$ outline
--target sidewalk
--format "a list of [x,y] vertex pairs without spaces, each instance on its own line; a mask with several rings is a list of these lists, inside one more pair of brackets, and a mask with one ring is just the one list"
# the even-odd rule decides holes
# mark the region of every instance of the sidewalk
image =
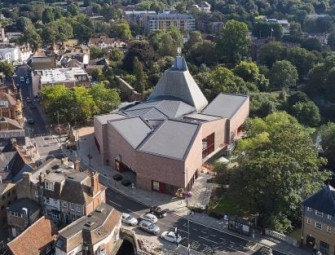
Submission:
[[[184,200],[165,194],[138,189],[133,189],[124,186],[112,179],[112,176],[118,172],[110,166],[104,166],[101,162],[99,153],[95,146],[93,132],[93,127],[81,128],[79,132],[80,137],[78,150],[70,155],[68,151],[64,151],[71,158],[78,157],[86,165],[99,172],[101,177],[101,182],[112,189],[136,201],[149,207],[154,205],[158,205],[180,217],[186,218],[189,213],[189,211]],[[194,213],[189,215],[189,220],[207,227],[239,237],[248,241],[256,242],[269,247],[282,253],[290,255],[310,255],[314,252],[304,250],[290,245],[286,243],[267,236],[260,235],[259,233],[255,233],[255,237],[244,236],[228,230],[226,220],[218,220],[209,216],[204,213]],[[199,180],[204,181],[209,177],[205,172]],[[208,199],[208,194],[203,197],[204,201]],[[205,186],[205,192],[208,192],[209,187]],[[91,160],[88,159],[88,155],[92,156]]]

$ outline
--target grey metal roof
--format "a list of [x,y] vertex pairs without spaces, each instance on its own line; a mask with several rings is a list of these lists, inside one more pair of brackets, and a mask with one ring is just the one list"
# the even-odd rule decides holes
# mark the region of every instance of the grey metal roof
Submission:
[[140,116],[144,119],[149,120],[153,120],[173,118],[177,118],[181,117],[186,114],[191,113],[197,111],[194,107],[183,102],[179,100],[173,99],[169,97],[159,97],[157,101],[156,100],[152,101],[148,101],[134,106],[127,109],[123,112],[131,116]]
[[188,70],[186,62],[182,57],[178,56],[172,68],[166,70],[156,85],[153,92],[147,100],[154,100],[162,96],[171,96],[179,99],[190,105],[195,107],[197,111],[201,111],[209,103],[205,97]]
[[108,123],[107,122],[110,120],[113,120],[125,118],[125,116],[117,113],[108,113],[110,114],[98,115],[94,117],[103,125]]
[[220,93],[202,112],[202,114],[208,115],[217,116],[229,119],[231,119],[237,111],[248,98],[248,96],[244,95],[238,95],[226,94]]
[[129,118],[111,121],[109,122],[118,132],[135,150],[139,144],[144,140],[151,131],[152,129],[139,117],[135,117],[133,118]]
[[220,117],[207,115],[196,113],[192,114],[189,114],[184,116],[185,119],[192,119],[202,121],[212,121],[216,120],[221,119]]
[[302,202],[304,206],[312,208],[324,213],[334,216],[335,216],[335,190],[331,185],[327,185],[327,186],[317,192]]
[[180,160],[185,159],[189,150],[189,147],[193,145],[193,140],[198,131],[198,124],[172,120],[168,120],[157,128],[153,134],[140,146],[139,151],[150,153]]

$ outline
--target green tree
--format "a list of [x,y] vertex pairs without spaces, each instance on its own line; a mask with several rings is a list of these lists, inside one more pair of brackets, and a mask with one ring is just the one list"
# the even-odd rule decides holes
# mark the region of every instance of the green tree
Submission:
[[112,36],[123,39],[127,39],[127,40],[132,38],[132,36],[129,24],[124,22],[123,23],[119,23],[114,25],[112,28]]
[[24,32],[25,31],[29,28],[33,27],[33,25],[30,19],[26,17],[19,17],[16,21],[16,27],[20,32]]
[[133,68],[133,72],[136,78],[135,85],[135,90],[142,94],[145,89],[146,82],[145,73],[143,70],[143,66],[142,64],[136,56],[134,59]]
[[325,125],[322,126],[320,130],[321,138],[321,145],[324,152],[325,157],[328,159],[328,163],[330,167],[335,167],[335,156],[334,158],[335,152],[335,123],[330,122]]
[[292,110],[292,112],[293,116],[297,118],[299,122],[300,123],[307,126],[315,127],[319,125],[321,120],[321,117],[319,109],[315,104],[314,102],[310,101],[306,102],[299,102],[293,105]]
[[306,49],[310,51],[320,51],[322,50],[322,46],[320,42],[317,38],[308,38],[304,40],[303,40],[301,44],[301,47]]
[[306,75],[307,75],[310,69],[316,64],[317,58],[314,53],[302,48],[293,48],[287,51],[287,60],[288,60],[295,66],[296,66],[299,76],[301,79]]
[[329,32],[328,39],[328,44],[332,51],[333,50],[334,52],[335,48],[335,30],[333,31],[330,33]]
[[234,64],[239,63],[246,54],[247,54],[250,42],[248,35],[248,28],[246,24],[242,22],[240,22],[233,20],[231,20],[226,23],[225,27],[221,30],[220,36],[217,42],[217,46],[218,52],[222,57],[226,63],[230,63]]
[[42,16],[42,21],[44,24],[49,23],[54,21],[54,14],[52,9],[51,8],[48,8],[44,9]]
[[283,30],[281,25],[277,23],[261,22],[257,22],[253,27],[252,33],[255,37],[262,38],[270,38],[274,37],[276,40],[280,40],[282,38],[283,34]]
[[79,14],[80,12],[79,8],[76,4],[72,3],[70,3],[67,7],[67,11],[73,16],[75,16]]
[[261,65],[265,65],[270,68],[272,67],[273,63],[275,63],[275,62],[283,59],[285,51],[285,47],[280,42],[272,41],[261,47],[259,51],[259,61]]
[[103,72],[101,68],[94,68],[92,72],[92,79],[95,81],[99,81],[99,82],[104,80],[104,77]]
[[0,72],[4,74],[7,77],[9,77],[13,75],[14,73],[14,66],[11,64],[7,62],[0,62]]
[[23,42],[29,43],[29,44],[33,51],[35,51],[40,48],[41,44],[42,44],[42,40],[40,36],[36,31],[34,27],[33,27],[26,29],[23,34],[22,38]]
[[103,49],[99,48],[101,47],[95,46],[94,45],[90,47],[90,57],[91,59],[95,59],[100,58],[104,56],[104,52]]
[[283,112],[277,112],[267,116],[263,119],[258,118],[252,119],[248,125],[247,133],[248,138],[239,141],[236,152],[236,166],[232,172],[230,180],[230,188],[229,192],[234,199],[235,203],[239,204],[250,213],[259,213],[262,220],[262,225],[284,233],[292,228],[292,222],[299,222],[301,219],[301,202],[310,195],[317,191],[330,176],[328,172],[320,171],[320,166],[327,162],[323,159],[318,157],[318,152],[312,140],[303,127],[291,116]]
[[270,86],[274,89],[280,89],[292,87],[296,86],[296,82],[298,78],[298,74],[297,70],[294,65],[292,65],[289,61],[283,60],[282,61],[278,61],[274,63],[271,69],[270,80]]
[[64,43],[67,40],[73,37],[73,30],[72,26],[67,20],[63,18],[56,21],[52,22],[48,24],[49,29],[54,32],[55,37],[56,41],[60,43]]
[[99,111],[98,114],[107,113],[117,108],[121,102],[120,100],[119,91],[115,89],[107,89],[103,83],[99,83],[99,84],[92,85],[91,89],[90,90],[90,94],[92,95],[94,102],[97,107]]
[[109,50],[108,55],[109,60],[113,61],[111,62],[119,63],[123,60],[124,56],[124,53],[118,48],[111,48],[113,49]]

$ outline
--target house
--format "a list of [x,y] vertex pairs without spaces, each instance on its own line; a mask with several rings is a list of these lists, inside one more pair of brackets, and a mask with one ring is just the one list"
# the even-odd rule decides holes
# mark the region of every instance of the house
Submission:
[[63,85],[68,88],[72,88],[78,86],[89,87],[89,76],[83,68],[76,67],[71,68],[64,68],[42,69],[32,71],[31,75],[32,79],[32,85],[33,95],[36,96],[43,87],[48,86],[59,85]]
[[39,219],[40,215],[41,209],[38,203],[28,198],[22,198],[12,202],[11,204],[7,206],[6,210],[7,214],[7,221],[10,238],[14,238],[21,234],[22,232],[32,224]]
[[85,254],[89,255],[102,254],[114,254],[118,249],[121,242],[119,235],[121,224],[121,213],[112,207],[106,204],[102,204],[88,215],[80,218],[61,230],[58,238],[55,244],[55,255]]
[[43,216],[29,227],[21,234],[13,240],[7,244],[10,254],[15,255],[49,255],[54,254],[54,250],[53,246],[55,241],[57,237],[57,228],[49,218],[45,216]]
[[41,51],[36,51],[32,57],[28,60],[28,63],[33,71],[35,70],[48,69],[52,68],[56,68],[56,55],[54,54],[47,55],[44,51],[40,50]]
[[133,172],[136,177],[136,185],[144,189],[173,194],[181,188],[189,190],[202,169],[202,164],[215,154],[222,153],[242,135],[242,126],[249,114],[249,97],[244,95],[219,94],[209,105],[207,100],[191,75],[184,58],[179,55],[170,69],[166,70],[158,82],[149,98],[143,103],[136,102],[109,114],[95,116],[94,123],[95,141],[103,162],[108,165],[112,165],[116,170]]
[[305,245],[315,249],[320,251],[322,255],[333,255],[335,251],[335,188],[330,185],[328,185],[323,188],[302,202],[303,210],[302,233],[303,240]]
[[272,19],[265,19],[265,22],[269,23],[273,23],[278,24],[282,27],[284,35],[286,35],[290,33],[290,24],[288,20],[284,20]]
[[194,9],[198,11],[205,12],[205,13],[209,13],[211,12],[210,8],[211,10],[211,6],[208,2],[204,1],[202,2],[201,2],[198,4],[194,4],[191,6],[191,10]]
[[0,117],[3,117],[11,119],[17,121],[18,125],[22,125],[24,121],[23,114],[22,103],[20,99],[16,97],[17,96],[9,91],[3,92],[5,91],[0,91]]
[[12,203],[17,197],[15,188],[15,184],[11,183],[2,183],[1,178],[1,174],[0,177],[0,221],[0,225],[4,225],[7,221],[6,212],[6,207]]
[[18,46],[13,43],[0,43],[0,60],[10,62],[8,63],[17,64],[22,63],[27,61],[32,53],[32,52],[31,48],[27,45],[22,45]]
[[105,202],[105,187],[98,182],[98,173],[92,173],[80,172],[79,161],[73,163],[66,158],[61,160],[57,159],[52,159],[41,165],[31,173],[24,173],[23,179],[17,184],[18,198],[29,198],[34,200],[40,204],[44,214],[49,216],[57,225],[64,225],[72,222],[85,215],[89,214],[97,208],[100,204]]
[[171,26],[174,26],[181,30],[183,33],[187,33],[191,31],[195,30],[195,20],[193,16],[188,14],[164,13],[166,12],[162,13],[161,13],[153,15],[149,15],[145,16],[144,25],[144,31],[147,35],[156,30],[165,29],[166,29]]
[[119,39],[113,38],[109,38],[105,36],[101,36],[98,38],[90,38],[88,45],[89,47],[94,46],[96,46],[102,49],[116,48],[120,48],[123,49],[127,48],[127,42],[124,41]]

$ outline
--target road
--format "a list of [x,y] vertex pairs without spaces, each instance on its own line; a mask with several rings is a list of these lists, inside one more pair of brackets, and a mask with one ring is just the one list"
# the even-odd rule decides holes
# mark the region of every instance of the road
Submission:
[[[243,239],[239,237],[212,229],[206,227],[196,223],[190,222],[189,225],[189,241],[191,249],[206,255],[217,254],[230,254],[239,255],[260,254],[259,249],[263,246],[257,244],[250,248],[247,249],[249,241]],[[106,192],[106,202],[122,212],[127,212],[137,218],[142,214],[149,211],[147,207],[120,194],[108,188]],[[160,228],[162,232],[168,230],[173,230],[176,226],[183,238],[180,245],[187,247],[188,241],[188,220],[171,213],[170,212],[167,216],[159,220],[157,224]],[[274,251],[273,254],[280,255],[284,254]],[[149,235],[143,232],[144,237]],[[162,243],[166,241],[158,240]]]
[[[21,91],[23,102],[24,109],[23,110],[25,118],[24,128],[26,133],[26,136],[30,137],[32,143],[36,145],[41,159],[44,159],[51,155],[57,157],[61,157],[63,154],[60,148],[60,144],[55,135],[51,135],[47,124],[41,116],[40,113],[40,107],[39,102],[33,100],[32,95],[32,85],[28,67],[25,65],[21,65],[16,70],[16,76],[17,74],[16,82],[17,86]],[[28,84],[24,81],[25,82],[20,81],[21,76],[25,78],[29,77],[30,83]],[[34,119],[34,124],[28,124],[27,121],[29,119]],[[28,97],[33,102],[26,102]]]

